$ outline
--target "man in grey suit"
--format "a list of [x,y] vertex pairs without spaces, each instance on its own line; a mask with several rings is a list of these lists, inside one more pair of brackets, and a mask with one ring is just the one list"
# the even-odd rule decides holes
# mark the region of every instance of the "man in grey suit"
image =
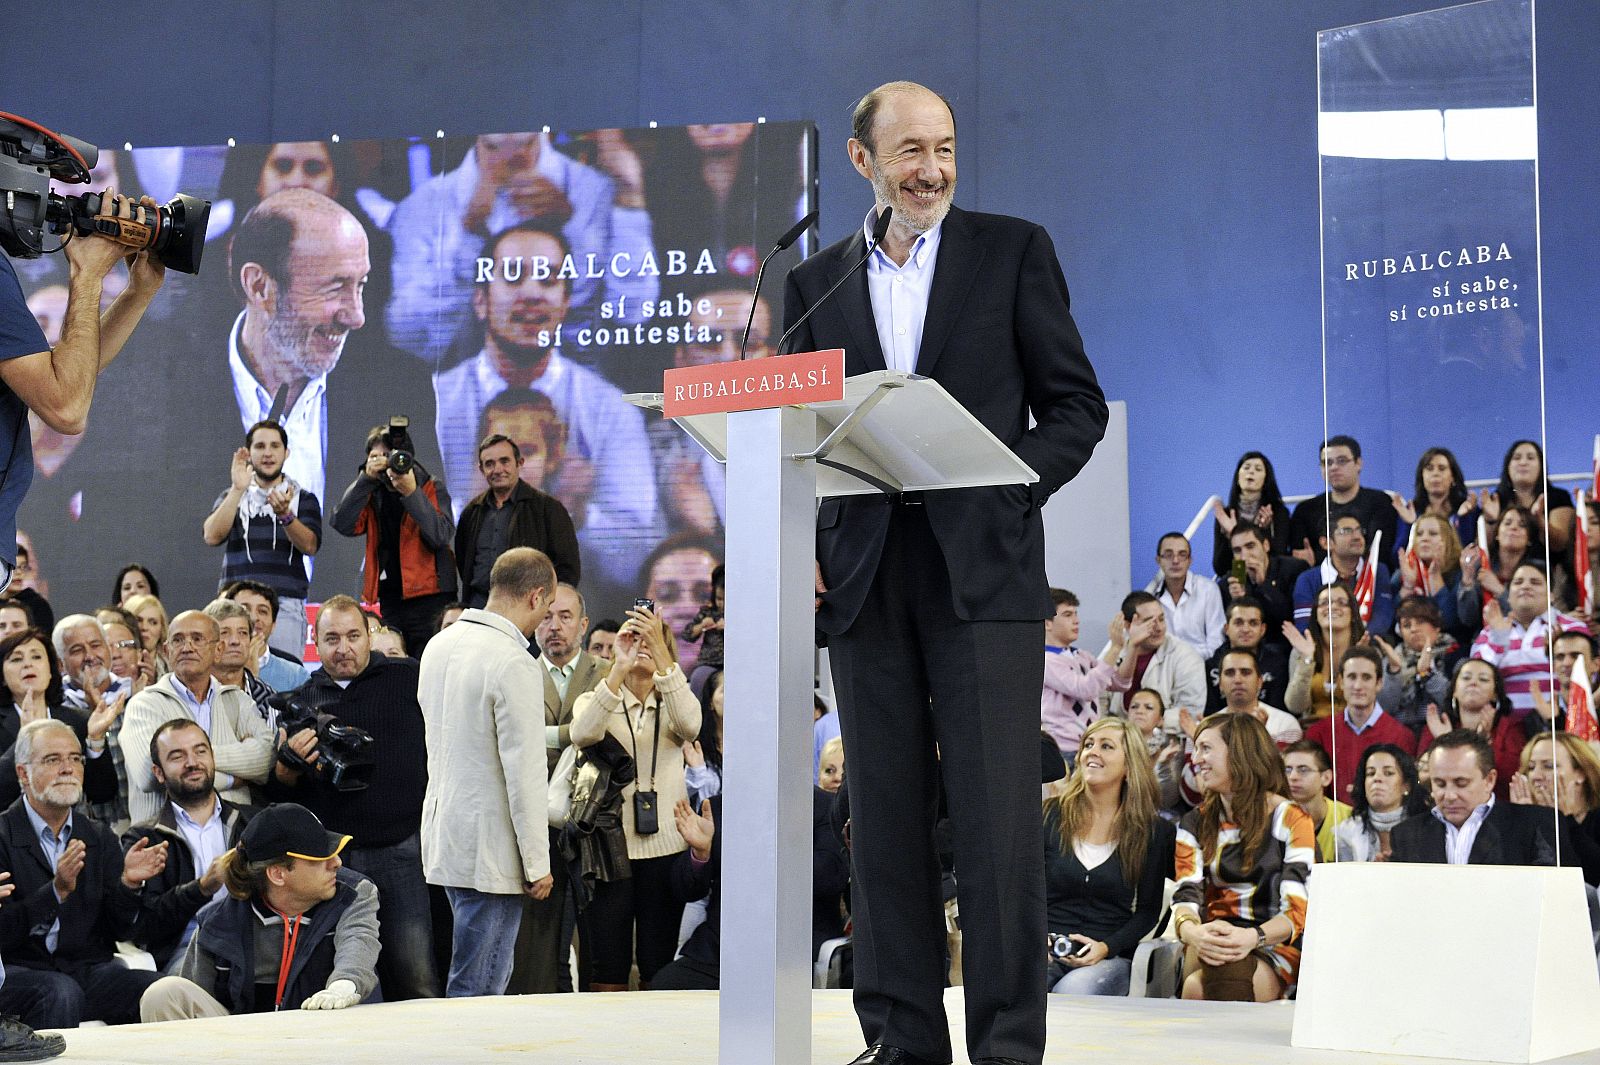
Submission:
[[[570,726],[577,697],[602,683],[610,664],[581,649],[588,622],[584,598],[574,585],[559,583],[550,610],[534,635],[541,653],[537,660],[543,676],[546,739],[549,769],[553,770],[563,750],[570,745]],[[526,899],[516,947],[516,958],[508,994],[551,993],[571,989],[569,980],[563,980],[571,934],[567,920],[566,867],[558,855],[556,833],[552,831],[551,844],[553,887],[548,899]]]

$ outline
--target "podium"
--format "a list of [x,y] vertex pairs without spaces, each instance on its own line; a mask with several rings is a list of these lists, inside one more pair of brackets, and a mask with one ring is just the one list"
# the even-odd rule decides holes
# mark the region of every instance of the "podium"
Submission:
[[[631,394],[630,403],[666,414],[727,468],[727,606],[724,756],[721,888],[720,1053],[721,1065],[810,1065],[812,800],[815,510],[817,497],[919,491],[1036,482],[1039,477],[933,380],[895,371],[879,371],[845,379],[843,350],[667,371],[664,394]],[[690,414],[674,398],[690,398]]]
[[1339,862],[1317,866],[1311,880],[1311,901],[1292,1034],[1293,1047],[1441,1058],[1453,1061],[1538,1062],[1600,1047],[1600,1015],[1593,1010],[1600,984],[1582,874],[1575,868]]

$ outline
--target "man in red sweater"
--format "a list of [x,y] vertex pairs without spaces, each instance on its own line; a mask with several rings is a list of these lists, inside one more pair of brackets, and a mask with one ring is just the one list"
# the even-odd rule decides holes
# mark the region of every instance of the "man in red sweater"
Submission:
[[1310,726],[1306,738],[1322,746],[1329,754],[1334,766],[1334,782],[1330,797],[1349,802],[1357,764],[1366,749],[1379,743],[1392,743],[1414,756],[1417,739],[1411,730],[1383,711],[1377,700],[1383,672],[1383,661],[1380,652],[1369,646],[1356,645],[1349,648],[1340,659],[1339,668],[1345,704],[1342,714],[1335,705],[1335,714]]

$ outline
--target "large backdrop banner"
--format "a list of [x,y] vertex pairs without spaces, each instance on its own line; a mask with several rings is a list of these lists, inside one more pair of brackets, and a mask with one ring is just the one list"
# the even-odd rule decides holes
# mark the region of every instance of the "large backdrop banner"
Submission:
[[[809,123],[758,123],[661,128],[103,151],[93,187],[166,199],[179,190],[215,200],[200,275],[174,275],[117,361],[102,374],[86,434],[64,438],[34,423],[35,478],[18,523],[45,592],[60,613],[113,601],[112,578],[123,563],[140,561],[156,572],[168,611],[203,605],[216,591],[223,549],[205,546],[200,527],[228,486],[230,461],[248,426],[280,405],[291,445],[286,474],[322,503],[324,546],[313,561],[312,599],[361,590],[364,542],[335,532],[328,517],[362,465],[368,433],[397,415],[408,417],[421,466],[444,487],[455,515],[486,487],[476,467],[477,442],[497,431],[519,442],[524,480],[563,501],[577,528],[590,619],[617,615],[636,596],[651,596],[679,630],[709,596],[709,571],[722,558],[723,473],[676,428],[623,402],[624,392],[657,390],[665,367],[736,358],[759,256],[815,203],[815,128]],[[54,343],[66,301],[64,257],[17,263],[31,306]],[[763,297],[749,335],[750,354],[770,355],[782,307]],[[804,242],[772,264],[775,277],[811,248]]]

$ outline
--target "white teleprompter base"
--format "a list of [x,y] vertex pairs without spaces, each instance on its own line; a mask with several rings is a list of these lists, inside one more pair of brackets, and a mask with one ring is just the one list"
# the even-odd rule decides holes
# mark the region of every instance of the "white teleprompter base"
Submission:
[[1532,1063],[1600,1048],[1600,982],[1581,871],[1568,868],[1341,863],[1317,866],[1311,881],[1306,941],[1292,1033],[1292,1046],[1477,1061]]

